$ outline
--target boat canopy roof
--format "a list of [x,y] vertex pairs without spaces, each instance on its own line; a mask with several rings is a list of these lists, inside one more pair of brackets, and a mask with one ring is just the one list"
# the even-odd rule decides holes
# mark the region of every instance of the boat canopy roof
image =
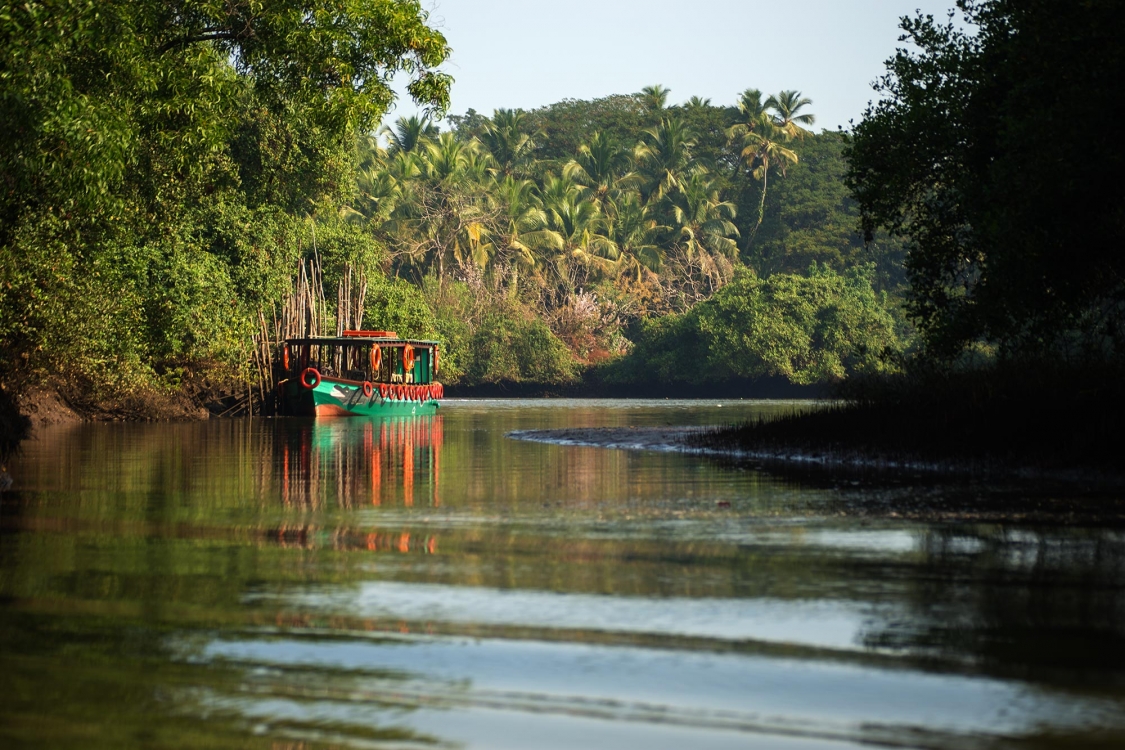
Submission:
[[285,343],[289,345],[307,345],[354,346],[371,344],[386,345],[402,345],[409,344],[415,346],[439,346],[440,342],[432,340],[426,340],[408,339],[395,337],[357,336],[352,335],[339,337],[311,337],[286,339]]

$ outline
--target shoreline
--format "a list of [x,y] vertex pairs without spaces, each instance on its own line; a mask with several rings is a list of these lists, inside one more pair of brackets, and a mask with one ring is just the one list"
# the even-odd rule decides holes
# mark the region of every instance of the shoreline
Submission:
[[[814,485],[841,490],[848,515],[930,521],[1125,526],[1125,474],[1079,468],[1047,468],[950,460],[925,460],[913,457],[871,454],[856,450],[807,450],[781,447],[754,449],[709,445],[702,438],[720,433],[722,426],[574,428],[511,431],[508,438],[546,444],[625,450],[668,452],[692,455],[809,481]],[[930,488],[949,487],[953,491],[931,497]],[[871,491],[878,490],[873,501]]]
[[[48,384],[6,391],[7,409],[13,420],[25,419],[31,427],[97,421],[191,421],[247,415],[245,384],[216,384],[203,382],[186,385],[180,389],[164,392],[150,390],[119,398],[99,399],[87,393],[76,393],[71,389]],[[445,398],[492,399],[577,398],[600,399],[644,399],[805,400],[823,397],[826,389],[821,386],[797,386],[777,378],[734,380],[697,385],[661,384],[611,384],[588,379],[570,383],[549,384],[508,382],[445,385]],[[265,411],[255,388],[251,394],[255,417]]]
[[821,385],[794,385],[784,378],[735,379],[697,384],[671,383],[609,383],[589,376],[572,383],[547,384],[511,382],[445,385],[446,395],[451,398],[604,398],[609,399],[632,398],[656,399],[671,398],[702,399],[814,399],[827,395],[828,387]]
[[[757,449],[709,445],[704,441],[692,442],[691,437],[716,436],[729,427],[715,425],[682,427],[602,427],[519,430],[508,433],[511,438],[540,443],[616,449],[666,451],[808,468],[923,473],[951,476],[1001,476],[1031,479],[1048,478],[1069,479],[1082,469],[1055,470],[1008,466],[992,462],[973,462],[954,460],[925,459],[909,456],[896,456],[867,452],[861,450],[807,449],[781,446]],[[1125,488],[1125,475],[1119,478]]]

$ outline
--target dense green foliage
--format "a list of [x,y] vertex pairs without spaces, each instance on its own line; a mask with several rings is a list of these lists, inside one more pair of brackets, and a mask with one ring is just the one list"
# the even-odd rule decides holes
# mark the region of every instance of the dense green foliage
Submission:
[[26,381],[54,373],[96,389],[151,384],[155,375],[182,363],[217,362],[237,371],[245,361],[260,310],[271,307],[286,292],[297,258],[317,245],[351,254],[358,264],[380,258],[377,242],[368,234],[339,224],[316,228],[303,217],[351,193],[355,133],[374,127],[392,99],[387,77],[401,69],[412,74],[411,92],[418,100],[439,108],[447,104],[449,79],[434,70],[448,54],[443,37],[425,26],[425,15],[413,0],[331,0],[261,3],[44,0],[0,5],[0,320],[0,380]]
[[671,382],[700,383],[735,378],[784,377],[793,383],[808,384],[837,381],[851,374],[885,372],[893,368],[901,347],[894,319],[887,309],[886,300],[872,289],[868,276],[858,268],[843,276],[823,267],[813,267],[807,275],[776,274],[764,280],[745,270],[710,299],[682,314],[641,322],[635,350],[631,356],[606,367],[606,378],[612,382]]
[[1063,3],[1046,0],[959,0],[965,25],[921,15],[903,20],[904,39],[915,46],[898,51],[877,87],[882,98],[871,106],[849,141],[846,183],[861,207],[863,225],[869,236],[882,227],[906,244],[907,311],[921,331],[921,356],[904,358],[902,370],[889,377],[856,378],[836,388],[843,403],[830,409],[739,427],[700,439],[711,446],[738,447],[776,456],[827,456],[828,462],[953,466],[969,471],[1065,469],[1067,477],[1082,469],[1119,474],[1121,462],[1116,440],[1125,411],[1121,385],[1125,364],[1125,200],[1120,177],[1125,161],[1125,135],[1119,116],[1095,118],[1079,112],[1111,113],[1125,109],[1125,47],[1125,4],[1112,0]]
[[180,385],[187,369],[245,378],[254,337],[290,292],[300,259],[315,259],[328,299],[349,272],[367,283],[364,326],[443,341],[442,379],[472,383],[572,381],[588,366],[618,360],[615,372],[651,378],[642,366],[656,331],[691,325],[698,340],[663,339],[686,365],[665,379],[694,381],[700,341],[714,343],[710,378],[779,375],[801,383],[835,379],[874,367],[874,353],[895,349],[885,294],[901,286],[894,241],[865,246],[856,232],[857,210],[843,186],[842,136],[812,132],[811,102],[792,90],[768,96],[749,88],[732,107],[695,99],[672,106],[663,87],[591,101],[569,100],[535,110],[452,117],[445,133],[422,116],[373,134],[392,97],[387,81],[398,70],[412,75],[411,96],[440,112],[448,102],[449,79],[437,70],[449,51],[414,0],[318,0],[264,4],[46,1],[3,5],[0,20],[0,318],[0,382],[22,384],[53,379],[90,394]]
[[[676,329],[684,315],[737,278],[768,280],[774,273],[798,280],[814,264],[816,284],[863,266],[866,289],[896,292],[902,287],[900,244],[882,239],[867,246],[857,231],[858,212],[844,185],[843,136],[810,132],[809,100],[790,90],[765,98],[753,88],[743,93],[736,107],[717,107],[694,98],[682,106],[667,106],[668,91],[656,85],[632,96],[615,96],[589,102],[570,100],[529,112],[498,110],[490,119],[473,112],[450,119],[456,129],[444,133],[421,118],[401,119],[384,133],[388,147],[366,140],[357,199],[347,213],[350,220],[368,227],[390,251],[392,273],[425,286],[457,368],[469,382],[534,379],[535,363],[501,364],[511,358],[494,347],[514,331],[531,331],[524,322],[538,319],[551,334],[550,346],[519,349],[550,358],[561,341],[572,355],[569,368],[550,368],[555,379],[578,364],[625,356],[626,361],[611,368],[616,377],[652,377],[643,355],[628,354],[638,331]],[[778,375],[803,383],[837,379],[869,366],[831,347],[832,335],[808,334],[804,353],[794,353],[785,365],[761,350],[734,362],[730,351],[717,353],[708,378]],[[660,380],[697,381],[691,362],[699,362],[698,345],[672,335],[659,345],[679,348],[668,357],[686,363],[680,368],[660,367]],[[901,347],[870,327],[836,330],[835,337],[859,337],[839,345],[874,352]],[[738,324],[759,325],[757,316],[780,316],[783,303],[767,296],[761,308],[743,315]],[[889,322],[887,298],[871,296],[870,303]],[[463,304],[449,286],[471,288],[472,304]],[[774,346],[762,337],[747,346]]]
[[904,38],[917,47],[897,53],[878,87],[883,96],[856,127],[850,150],[849,184],[861,206],[867,231],[882,227],[908,241],[909,309],[921,328],[931,353],[951,357],[980,341],[999,346],[999,352],[1019,356],[1120,355],[1125,351],[1125,201],[1120,179],[1125,162],[1123,123],[1118,116],[1090,118],[1079,111],[1113,112],[1125,110],[1125,49],[1119,41],[1125,30],[1125,4],[1111,0],[1063,3],[1046,0],[961,0],[967,29],[922,16],[903,20]]

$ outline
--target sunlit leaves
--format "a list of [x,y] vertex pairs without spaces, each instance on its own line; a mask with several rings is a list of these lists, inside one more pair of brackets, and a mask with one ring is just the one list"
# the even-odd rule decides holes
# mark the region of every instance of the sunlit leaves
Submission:
[[[449,52],[443,36],[426,25],[426,14],[411,0],[237,1],[32,0],[0,7],[0,311],[1,379],[16,362],[23,374],[101,377],[103,384],[122,384],[123,361],[135,379],[172,359],[217,360],[241,368],[258,310],[280,298],[297,254],[311,248],[301,218],[352,193],[355,133],[374,124],[392,102],[388,80],[399,70],[411,76],[410,92],[424,105],[440,111],[448,104],[449,77],[437,70]],[[390,185],[372,183],[364,209],[374,215],[398,199]],[[81,311],[80,337],[62,330]],[[366,233],[368,255],[378,243]]]

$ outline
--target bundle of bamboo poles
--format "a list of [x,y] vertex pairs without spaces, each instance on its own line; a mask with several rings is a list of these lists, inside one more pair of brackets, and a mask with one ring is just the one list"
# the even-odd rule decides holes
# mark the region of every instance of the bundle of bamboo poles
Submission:
[[[319,254],[315,252],[310,259],[300,261],[292,283],[292,290],[279,307],[273,310],[268,323],[264,311],[259,310],[259,329],[256,335],[252,363],[257,373],[260,411],[274,411],[278,383],[288,376],[280,361],[280,351],[286,339],[322,336],[330,329],[330,315],[324,291],[323,270]],[[346,330],[362,328],[367,282],[365,274],[356,271],[348,263],[338,285],[335,321],[335,333],[338,337]],[[253,414],[253,407],[248,405],[249,413]],[[338,361],[337,370],[341,369]]]
[[337,312],[336,335],[342,337],[344,330],[358,330],[362,328],[365,298],[367,289],[367,281],[364,273],[353,273],[352,266],[348,264],[338,284],[337,301]]

